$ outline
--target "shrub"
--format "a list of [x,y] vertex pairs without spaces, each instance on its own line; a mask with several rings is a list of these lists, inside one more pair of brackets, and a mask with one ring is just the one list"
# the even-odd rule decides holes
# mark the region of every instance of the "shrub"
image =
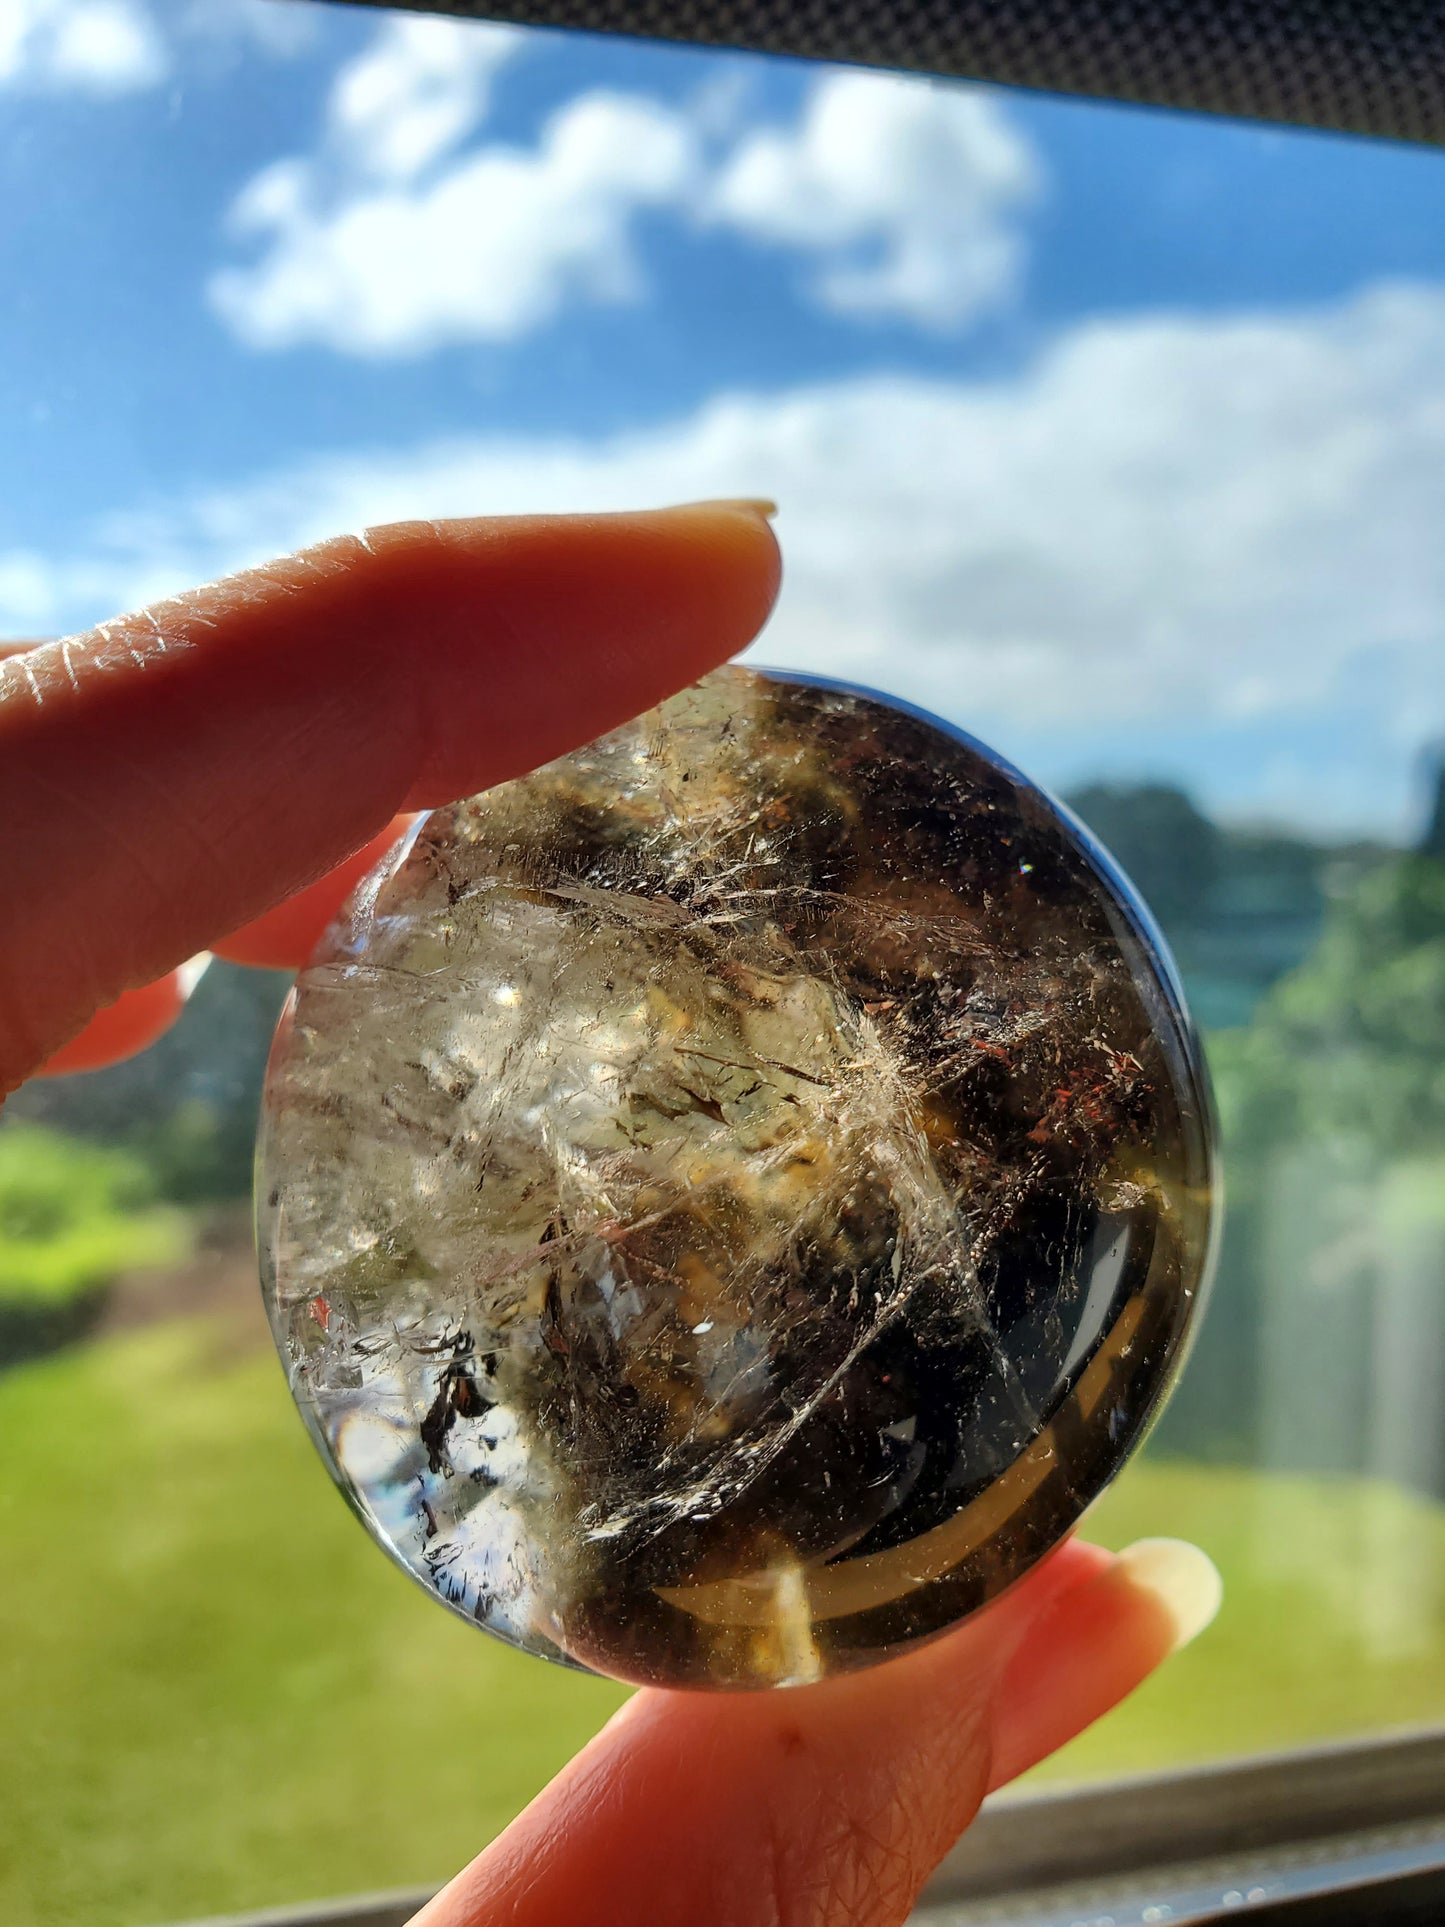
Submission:
[[60,1310],[96,1295],[123,1270],[178,1263],[189,1253],[190,1235],[185,1215],[156,1203],[153,1184],[143,1162],[127,1151],[70,1138],[41,1126],[17,1123],[0,1131],[0,1307]]

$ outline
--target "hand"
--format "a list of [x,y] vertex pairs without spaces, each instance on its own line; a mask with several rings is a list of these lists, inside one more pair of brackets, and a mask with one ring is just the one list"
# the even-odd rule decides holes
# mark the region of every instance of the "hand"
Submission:
[[[722,504],[640,515],[404,524],[346,538],[0,663],[0,1093],[34,1073],[108,1062],[150,1041],[180,1008],[178,965],[206,947],[245,961],[299,966],[348,885],[385,846],[398,813],[436,805],[521,773],[631,717],[738,651],[758,630],[776,594],[779,558],[764,515],[753,505]],[[1218,1582],[1202,1553],[1157,1540],[1116,1558],[1076,1541],[1059,1550],[1001,1600],[951,1636],[869,1673],[793,1692],[735,1697],[641,1691],[534,1804],[418,1917],[418,1927],[610,1927],[880,1927],[903,1920],[926,1877],[985,1797],[1096,1719],[1213,1615]]]

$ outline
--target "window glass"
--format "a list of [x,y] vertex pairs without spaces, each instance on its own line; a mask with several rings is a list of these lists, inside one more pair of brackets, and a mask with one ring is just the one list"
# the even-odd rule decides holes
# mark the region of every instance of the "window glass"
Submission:
[[[761,658],[879,686],[965,725],[1073,802],[1143,887],[1175,946],[1219,1081],[1232,1203],[1215,1300],[1184,1383],[1146,1453],[1097,1508],[1099,1536],[1190,1535],[1224,1568],[1228,1601],[1212,1633],[1046,1771],[1097,1776],[1445,1716],[1445,795],[1437,744],[1445,723],[1445,164],[1436,153],[735,56],[271,0],[18,0],[0,24],[0,636],[50,635],[338,530],[423,514],[628,506],[715,495],[775,496],[789,577]],[[441,1877],[484,1843],[619,1702],[619,1689],[519,1658],[443,1613],[382,1560],[337,1502],[292,1410],[259,1310],[246,1199],[259,1074],[283,982],[215,964],[173,1033],[132,1065],[29,1087],[0,1126],[0,1913],[8,1923],[151,1922]]]

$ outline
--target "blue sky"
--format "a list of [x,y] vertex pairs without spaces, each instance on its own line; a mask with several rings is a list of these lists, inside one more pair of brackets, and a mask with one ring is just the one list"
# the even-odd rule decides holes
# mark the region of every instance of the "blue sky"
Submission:
[[1419,751],[1445,719],[1445,155],[718,54],[421,20],[283,0],[6,0],[0,24],[0,633],[68,629],[297,542],[395,515],[630,504],[733,491],[777,496],[789,583],[761,656],[889,688],[963,722],[1055,786],[1096,774],[1176,776],[1222,814],[1408,834]]

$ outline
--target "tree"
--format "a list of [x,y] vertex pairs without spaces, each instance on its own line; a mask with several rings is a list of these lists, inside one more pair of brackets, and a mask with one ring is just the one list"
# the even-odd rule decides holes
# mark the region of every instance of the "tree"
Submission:
[[260,1089],[270,1038],[290,981],[278,972],[244,970],[218,961],[209,967],[179,1023],[152,1048],[128,1062],[99,1071],[29,1084],[6,1104],[6,1120],[42,1123],[77,1137],[123,1144],[145,1161],[163,1195],[184,1203],[242,1196],[249,1190]]
[[1137,785],[1094,783],[1069,796],[1068,803],[1119,862],[1167,932],[1205,920],[1221,869],[1221,832],[1180,788],[1165,784]]
[[1235,1128],[1265,1143],[1286,1134],[1364,1139],[1383,1156],[1412,1156],[1427,1148],[1445,1148],[1445,860],[1417,851],[1361,877],[1351,892],[1330,906],[1318,945],[1305,963],[1280,981],[1269,995],[1251,1032],[1222,1053],[1222,1097],[1236,1111]]

